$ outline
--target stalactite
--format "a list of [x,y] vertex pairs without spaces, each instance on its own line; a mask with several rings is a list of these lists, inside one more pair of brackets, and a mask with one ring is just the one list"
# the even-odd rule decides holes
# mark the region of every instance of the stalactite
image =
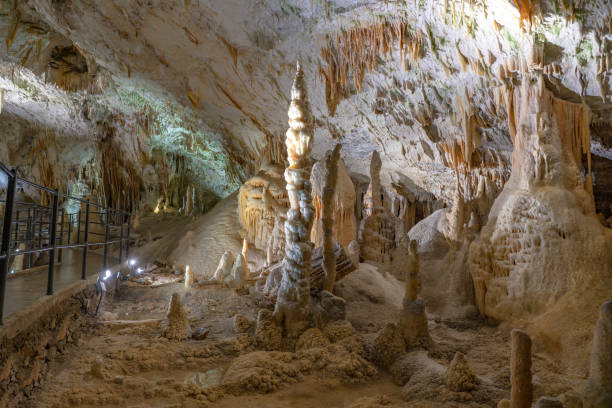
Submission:
[[240,188],[238,196],[238,210],[242,236],[259,249],[267,249],[278,217],[285,213],[289,207],[289,201],[282,174],[282,170],[279,166],[269,165],[264,165],[258,174],[250,179]]
[[321,56],[324,63],[319,66],[319,73],[326,83],[326,100],[329,112],[333,116],[337,106],[341,100],[350,94],[349,83],[350,78],[357,92],[361,92],[363,81],[366,73],[372,72],[378,66],[380,56],[387,57],[392,53],[395,42],[399,42],[399,52],[403,67],[407,69],[408,61],[412,64],[416,64],[421,57],[424,41],[423,35],[419,32],[413,31],[404,19],[381,19],[377,22],[366,26],[358,26],[344,30],[339,34],[328,41],[327,45],[321,49]]

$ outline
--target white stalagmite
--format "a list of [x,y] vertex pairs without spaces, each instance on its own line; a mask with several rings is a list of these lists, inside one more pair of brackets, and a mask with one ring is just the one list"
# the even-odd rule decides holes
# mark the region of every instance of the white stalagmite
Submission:
[[310,285],[311,259],[313,246],[310,236],[314,213],[310,189],[311,151],[314,132],[313,121],[304,80],[304,74],[298,61],[296,74],[291,93],[292,98],[288,113],[289,119],[289,128],[286,134],[286,142],[289,165],[284,172],[290,204],[285,223],[285,256],[283,260],[283,271],[274,314],[276,322],[283,327],[285,334],[291,337],[296,337],[310,325]]

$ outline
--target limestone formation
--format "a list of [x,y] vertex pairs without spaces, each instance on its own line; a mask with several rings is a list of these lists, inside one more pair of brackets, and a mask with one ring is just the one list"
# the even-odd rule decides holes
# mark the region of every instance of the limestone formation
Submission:
[[103,361],[99,356],[92,361],[89,373],[92,376],[98,379],[102,379],[102,380],[106,378],[106,376],[104,373],[104,368]]
[[183,306],[179,293],[173,293],[171,297],[166,318],[162,323],[162,336],[172,340],[187,340],[191,335],[191,327]]
[[[336,273],[336,277],[335,281],[338,282],[356,269],[355,265],[348,257],[342,246],[338,242],[334,242],[334,252]],[[319,247],[314,250],[311,257],[311,269],[310,282],[311,288],[323,289],[325,274],[323,267],[323,248]],[[271,265],[266,269],[265,276],[264,294],[273,298],[280,285],[282,274],[283,263],[279,262]]]
[[600,311],[600,315],[596,325],[591,352],[589,376],[584,397],[584,408],[602,408],[612,406],[612,300],[603,304]]
[[425,305],[423,299],[419,298],[416,300],[411,302],[404,299],[398,325],[404,338],[407,348],[422,347],[427,347],[429,343],[428,325],[425,310]]
[[284,247],[283,220],[289,205],[288,198],[283,177],[283,168],[277,164],[264,163],[258,173],[241,186],[238,195],[238,212],[241,229],[241,236],[255,247],[269,252],[270,259],[269,264],[282,258],[282,254]]
[[332,322],[337,321],[344,320],[346,316],[346,303],[344,299],[334,295],[326,290],[322,290],[313,296],[312,309],[312,317],[314,325],[320,328],[323,328]]
[[313,121],[302,69],[298,61],[296,74],[291,93],[292,99],[288,114],[289,118],[289,128],[286,134],[287,155],[289,164],[285,171],[286,186],[290,204],[285,225],[285,256],[283,262],[283,271],[274,314],[276,321],[289,337],[296,337],[310,325],[310,284],[311,260],[313,245],[310,241],[310,234],[314,213],[310,195],[310,155],[313,139]]
[[249,272],[246,263],[245,259],[241,252],[236,258],[232,267],[231,272],[231,282],[233,287],[237,288],[241,288],[246,284],[246,280],[249,276]]
[[[474,283],[478,309],[483,315],[502,320],[539,314],[563,295],[571,291],[586,291],[609,280],[609,266],[612,261],[608,233],[595,216],[593,199],[584,187],[581,175],[583,153],[589,154],[589,111],[584,105],[561,100],[545,87],[544,79],[535,71],[523,75],[522,84],[507,94],[508,121],[514,145],[511,176],[493,205],[486,224],[477,239],[470,244],[469,264]],[[585,296],[576,292],[575,297]]]
[[453,391],[458,392],[468,392],[476,388],[477,380],[470,367],[463,353],[457,352],[454,357],[446,372],[444,380],[447,387]]
[[543,397],[539,398],[534,406],[534,408],[563,408],[563,404],[558,399],[550,397]]
[[[331,195],[329,198],[330,204],[328,208],[332,225],[332,232],[333,240],[339,242],[345,247],[353,240],[357,238],[357,222],[355,212],[356,195],[354,186],[343,161],[340,157],[337,161],[335,186]],[[323,202],[325,187],[327,182],[332,175],[328,166],[328,158],[333,157],[331,151],[328,151],[324,157],[314,164],[311,175],[312,195],[313,205],[315,209],[315,216],[311,233],[311,239],[316,247],[323,245],[324,231],[324,227],[322,223],[323,211]]]
[[245,316],[241,314],[237,314],[232,318],[234,332],[237,333],[244,333],[249,331],[253,325],[253,321]]
[[231,278],[232,274],[232,267],[234,264],[234,257],[231,251],[228,250],[224,252],[221,258],[218,266],[215,272],[213,279],[219,282],[226,282]]
[[385,263],[390,261],[390,253],[395,241],[395,223],[385,211],[382,201],[382,190],[380,180],[380,171],[382,164],[380,157],[377,151],[373,151],[370,166],[370,175],[371,179],[369,187],[364,200],[364,217],[361,222],[359,229],[359,241],[361,254],[361,258],[365,260],[369,260],[380,263]]
[[417,300],[419,288],[419,267],[418,243],[414,240],[410,240],[409,245],[409,256],[407,260],[408,261],[405,266],[406,270],[406,277],[405,300],[409,302],[413,302]]
[[243,239],[242,252],[241,252],[246,264],[247,266],[248,264],[248,252],[249,250],[248,245],[248,241],[245,239]]
[[533,392],[531,366],[531,340],[526,332],[516,329],[511,332],[512,347],[511,360],[511,393],[510,404],[511,408],[531,408],[533,397]]
[[186,264],[185,269],[184,276],[184,280],[185,288],[191,288],[194,284],[194,275],[192,270],[190,266]]
[[336,263],[334,247],[333,227],[334,213],[332,206],[332,199],[336,189],[338,172],[338,161],[340,157],[340,151],[341,145],[337,144],[333,151],[328,153],[324,159],[327,175],[323,190],[321,212],[321,222],[323,233],[323,268],[325,275],[323,289],[329,292],[333,292],[333,288],[336,278]]
[[349,244],[347,249],[348,257],[355,266],[358,266],[360,262],[360,248],[359,244],[356,240],[352,240]]
[[282,341],[282,330],[275,322],[272,313],[266,309],[261,309],[258,313],[256,322],[255,333],[255,340],[258,346],[259,347],[265,350],[277,350],[281,347]]
[[419,260],[417,252],[417,241],[411,240],[409,244],[409,259],[405,266],[406,270],[406,278],[405,292],[403,302],[403,307],[400,313],[399,326],[406,344],[408,348],[420,346],[427,346],[429,341],[428,326],[425,310],[425,305],[423,299],[418,298],[419,286]]
[[379,365],[386,368],[391,366],[401,355],[405,353],[406,345],[404,341],[402,330],[398,326],[393,323],[389,323],[380,330],[374,342],[373,347],[374,358]]

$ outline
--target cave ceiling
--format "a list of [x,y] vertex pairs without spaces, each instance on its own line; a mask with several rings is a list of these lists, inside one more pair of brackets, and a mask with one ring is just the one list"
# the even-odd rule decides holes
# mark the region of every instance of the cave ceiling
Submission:
[[[314,157],[319,158],[336,143],[343,143],[342,157],[352,173],[367,174],[369,153],[379,149],[383,162],[382,180],[432,192],[442,199],[450,200],[456,182],[450,153],[473,131],[479,140],[472,145],[478,156],[470,171],[490,173],[501,180],[509,175],[513,147],[499,90],[519,83],[522,64],[531,64],[530,50],[539,47],[548,88],[561,98],[588,104],[592,111],[592,154],[607,161],[612,155],[612,57],[612,5],[608,0],[590,1],[545,0],[535,1],[474,0],[470,1],[378,0],[108,0],[102,1],[28,0],[19,2],[3,1],[0,16],[0,32],[4,40],[0,46],[0,84],[4,97],[4,115],[60,130],[69,138],[100,139],[100,123],[110,120],[130,121],[136,113],[155,113],[156,124],[141,125],[149,144],[190,154],[202,163],[204,175],[219,196],[227,195],[257,169],[270,145],[282,143],[287,126],[287,109],[296,60],[301,60],[306,74],[316,127]],[[464,117],[473,118],[474,130],[466,129]]]

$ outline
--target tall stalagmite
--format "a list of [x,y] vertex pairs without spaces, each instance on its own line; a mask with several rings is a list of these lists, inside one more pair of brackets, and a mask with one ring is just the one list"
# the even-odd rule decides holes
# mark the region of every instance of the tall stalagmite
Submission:
[[296,74],[291,93],[292,98],[288,113],[289,119],[289,128],[286,134],[286,142],[289,166],[285,171],[286,186],[290,203],[285,224],[285,256],[283,260],[283,271],[274,314],[276,322],[283,327],[285,334],[294,338],[307,328],[310,323],[310,287],[311,259],[313,246],[310,236],[314,213],[310,189],[311,153],[314,132],[313,121],[302,69],[298,61]]
[[523,331],[515,329],[511,334],[512,341],[511,362],[511,395],[510,404],[511,408],[530,408],[533,400],[533,392],[531,368],[531,340],[528,334]]
[[591,353],[589,377],[587,383],[584,399],[584,408],[602,408],[612,406],[612,301],[608,301],[602,305],[599,319],[596,325]]
[[359,230],[359,241],[361,248],[361,257],[365,260],[369,260],[381,263],[389,262],[390,252],[394,244],[395,238],[395,222],[389,218],[382,203],[382,189],[380,179],[380,172],[382,165],[379,153],[375,150],[372,154],[370,169],[370,173],[371,181],[366,195],[364,199],[364,218],[361,222]]
[[332,292],[336,277],[336,263],[334,247],[333,230],[333,223],[334,225],[332,200],[336,187],[338,171],[338,161],[340,157],[341,144],[337,144],[331,153],[328,153],[325,158],[325,164],[327,168],[327,177],[323,191],[322,211],[323,247],[323,268],[325,272],[324,290]]

